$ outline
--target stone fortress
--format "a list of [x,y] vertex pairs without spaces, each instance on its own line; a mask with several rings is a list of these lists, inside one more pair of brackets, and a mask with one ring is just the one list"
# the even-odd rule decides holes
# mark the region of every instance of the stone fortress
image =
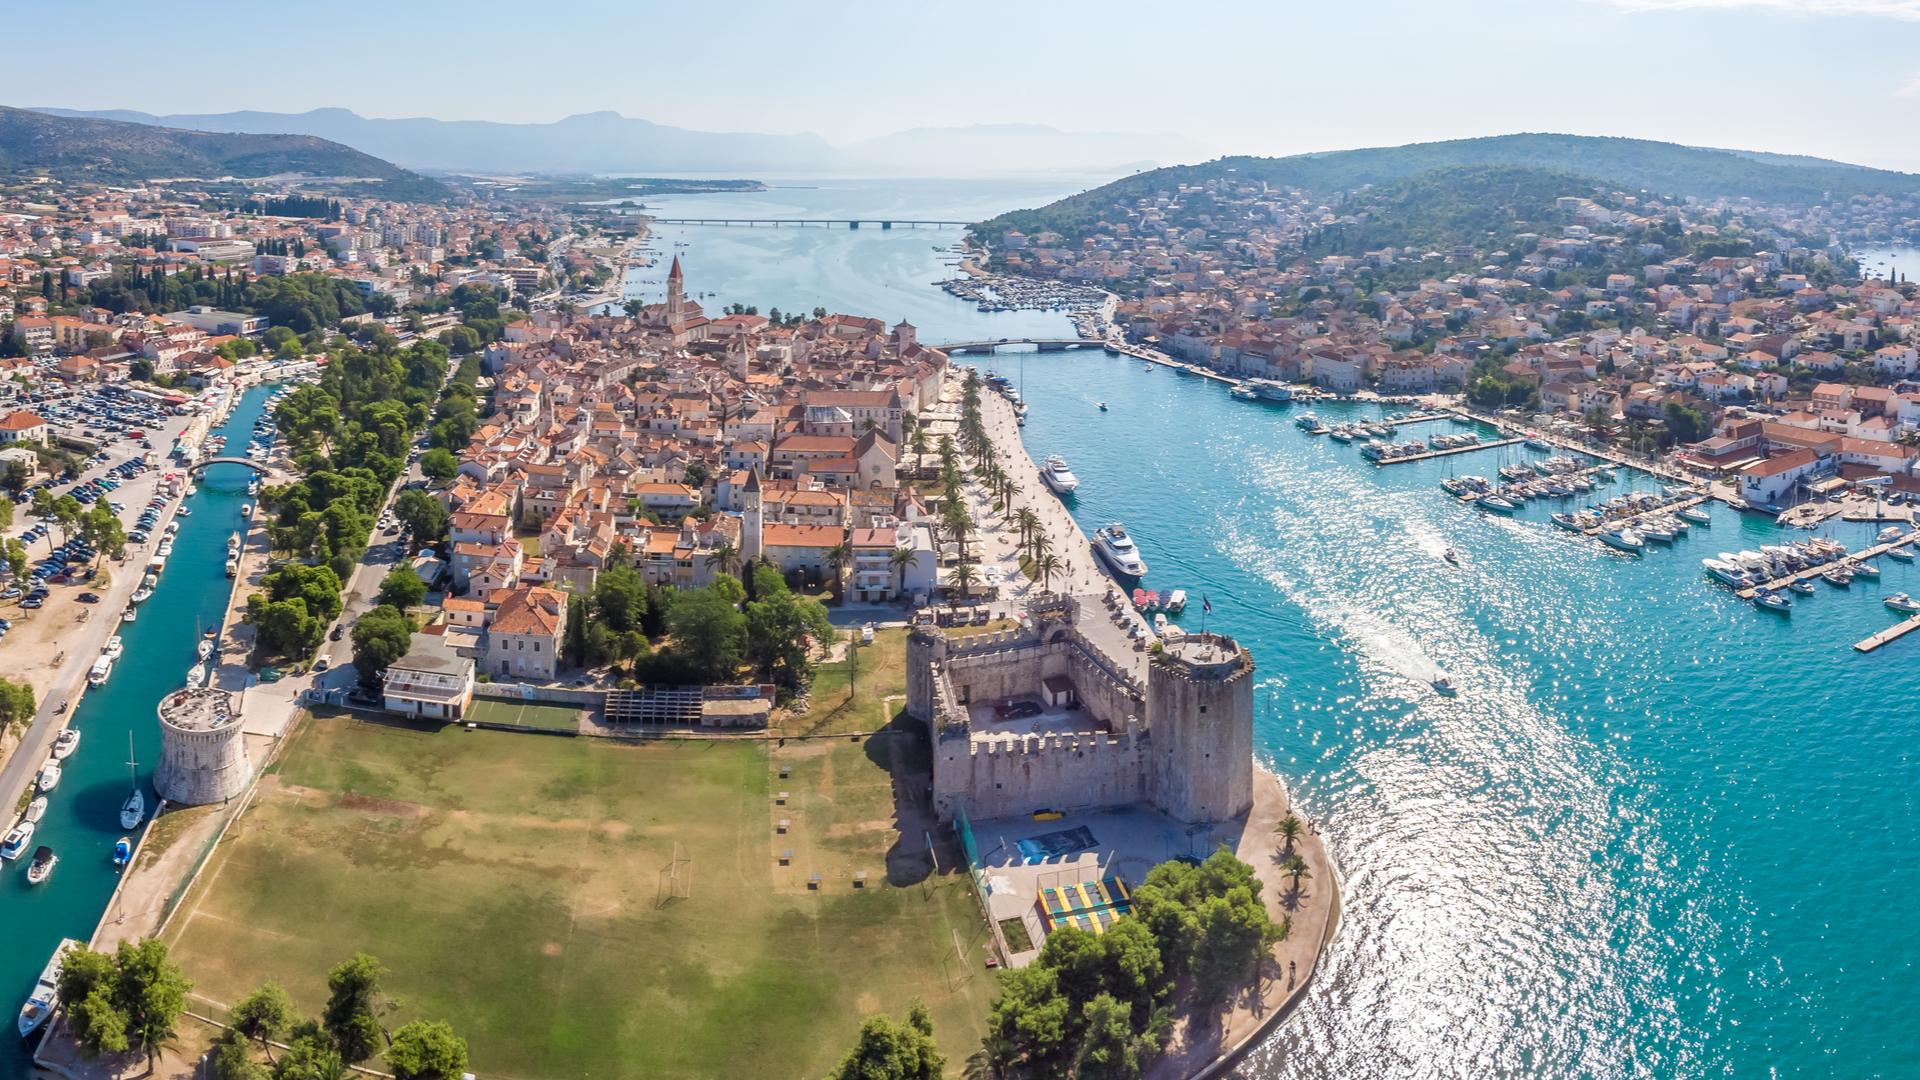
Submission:
[[159,706],[163,747],[153,780],[158,794],[170,804],[191,806],[228,800],[244,791],[252,775],[237,704],[229,692],[212,688],[189,688],[165,696]]
[[933,807],[942,820],[952,820],[957,805],[972,819],[1012,818],[1044,810],[1071,812],[1148,806],[1182,823],[1224,822],[1246,813],[1253,803],[1252,716],[1253,660],[1231,638],[1217,634],[1187,634],[1171,638],[1157,651],[1135,651],[1120,633],[1082,621],[1081,599],[1049,596],[1029,605],[1030,626],[954,639],[935,626],[918,625],[908,640],[908,714],[929,726],[933,740]]

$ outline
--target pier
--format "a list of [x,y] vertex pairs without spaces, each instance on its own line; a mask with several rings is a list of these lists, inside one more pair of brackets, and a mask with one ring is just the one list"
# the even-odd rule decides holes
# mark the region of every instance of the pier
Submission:
[[1862,653],[1869,653],[1920,628],[1920,616],[1914,616],[1855,643],[1853,648]]
[[1781,588],[1794,581],[1810,579],[1832,569],[1850,567],[1875,558],[1897,548],[1906,547],[1920,540],[1920,531],[1914,531],[1893,541],[1879,544],[1821,565],[1811,567],[1774,579],[1760,586],[1751,586],[1738,590],[1737,594],[1743,599],[1751,599],[1760,592]]
[[[1510,437],[1505,439],[1481,442],[1471,445],[1430,450],[1419,453],[1393,457],[1384,457],[1373,460],[1373,464],[1378,467],[1396,464],[1416,462],[1482,450],[1504,447],[1524,441],[1517,437]],[[1417,422],[1404,420],[1399,423]]]
[[1709,500],[1711,496],[1705,492],[1692,495],[1678,497],[1648,509],[1636,512],[1623,517],[1606,520],[1602,525],[1583,530],[1583,535],[1594,537],[1607,530],[1617,528],[1630,528],[1636,525],[1644,518],[1653,516],[1674,514],[1683,509],[1691,508]]

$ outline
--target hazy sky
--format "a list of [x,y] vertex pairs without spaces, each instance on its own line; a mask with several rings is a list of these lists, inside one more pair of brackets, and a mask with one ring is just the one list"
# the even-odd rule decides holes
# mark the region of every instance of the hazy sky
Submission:
[[424,0],[285,2],[278,0],[74,0],[7,5],[8,38],[70,48],[61,77],[16,81],[11,104],[188,112],[344,106],[366,115],[538,121],[599,109],[707,131],[815,132],[838,144],[909,127],[1021,121],[1086,131],[1181,132],[1209,152],[1284,153],[1527,130],[1637,136],[1694,144],[1807,153],[1920,172],[1920,0],[1268,0],[1264,2],[1081,0],[777,3]]

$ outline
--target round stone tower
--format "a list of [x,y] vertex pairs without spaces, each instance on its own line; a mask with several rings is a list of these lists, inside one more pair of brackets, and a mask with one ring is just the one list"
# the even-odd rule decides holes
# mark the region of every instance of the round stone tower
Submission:
[[246,752],[241,721],[231,695],[227,691],[208,688],[180,690],[162,699],[159,708],[163,746],[153,781],[160,796],[175,805],[199,805],[226,800],[244,791],[251,775],[251,765]]
[[1150,666],[1147,691],[1147,711],[1155,805],[1171,816],[1184,822],[1216,822],[1234,818],[1248,810],[1252,801],[1252,659],[1228,636],[1216,634],[1189,634],[1167,641]]

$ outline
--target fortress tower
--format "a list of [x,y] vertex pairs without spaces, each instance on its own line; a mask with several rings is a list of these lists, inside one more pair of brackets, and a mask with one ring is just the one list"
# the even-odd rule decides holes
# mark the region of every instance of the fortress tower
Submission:
[[232,697],[227,691],[208,688],[180,690],[163,698],[158,708],[162,732],[162,751],[153,782],[160,796],[175,805],[199,805],[226,800],[243,792],[251,776],[251,765],[246,751],[240,718]]
[[1223,821],[1249,810],[1252,802],[1252,660],[1232,638],[1211,634],[1190,634],[1168,641],[1150,668],[1146,692],[1155,803],[1170,816],[1186,822]]

